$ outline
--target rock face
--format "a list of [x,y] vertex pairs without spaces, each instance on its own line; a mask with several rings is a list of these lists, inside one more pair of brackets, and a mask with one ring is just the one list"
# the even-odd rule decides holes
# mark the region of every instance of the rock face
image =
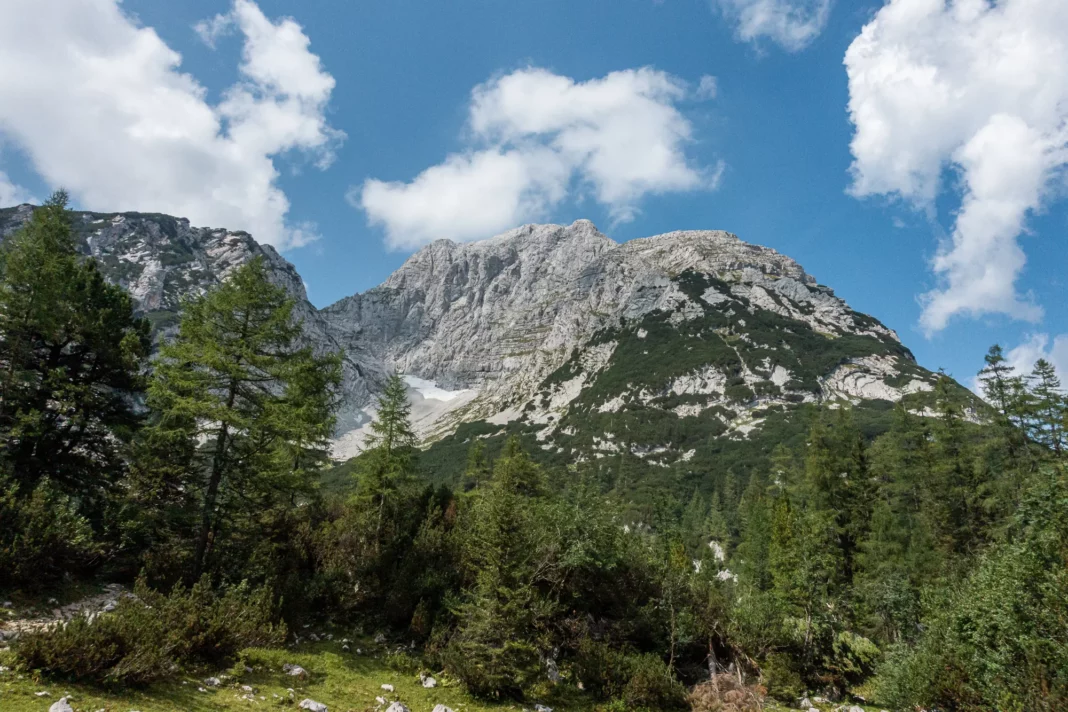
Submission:
[[[404,372],[410,385],[418,431],[429,442],[447,435],[463,422],[523,423],[548,444],[575,434],[579,422],[649,408],[676,418],[713,418],[721,423],[723,437],[745,438],[760,426],[769,411],[820,401],[893,401],[932,389],[933,375],[917,366],[894,332],[869,316],[857,313],[788,257],[721,231],[681,231],[617,244],[584,219],[569,225],[526,225],[485,241],[463,244],[440,240],[415,253],[381,285],[319,310],[309,303],[297,270],[270,247],[258,245],[247,233],[190,226],[186,219],[154,214],[75,213],[75,225],[85,253],[98,258],[107,277],[130,290],[162,336],[173,330],[181,300],[201,293],[247,261],[261,256],[275,281],[295,297],[307,340],[318,352],[344,350],[344,380],[336,456],[356,455],[374,396],[390,370]],[[0,210],[0,238],[13,232],[31,215],[30,205]],[[610,454],[621,447],[608,427],[594,446]],[[656,443],[634,444],[645,458],[658,458]],[[669,457],[686,460],[686,450]]]
[[[176,328],[181,301],[203,293],[225,279],[237,267],[257,257],[263,258],[273,283],[286,289],[296,301],[295,315],[303,321],[306,340],[320,353],[340,350],[317,308],[308,301],[303,281],[293,266],[268,245],[259,245],[247,232],[192,227],[187,219],[158,214],[136,213],[97,213],[74,211],[72,224],[82,252],[97,259],[103,273],[109,280],[126,288],[152,323],[157,338],[164,338]],[[365,356],[357,346],[346,350],[343,366],[343,418],[351,409],[349,404],[365,404],[370,398],[371,389],[385,377],[376,361]],[[21,205],[14,208],[0,209],[0,241],[17,230],[31,217],[33,206]]]

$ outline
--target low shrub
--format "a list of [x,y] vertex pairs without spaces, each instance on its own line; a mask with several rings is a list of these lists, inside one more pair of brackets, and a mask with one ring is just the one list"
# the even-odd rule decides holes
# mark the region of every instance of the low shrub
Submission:
[[4,587],[34,591],[53,585],[68,575],[83,573],[92,568],[100,558],[101,547],[94,539],[92,530],[87,520],[77,512],[70,498],[58,492],[46,479],[25,497],[20,497],[17,487],[0,478],[0,522],[5,523],[0,529],[0,571],[4,572]]
[[138,582],[133,596],[122,599],[113,612],[73,620],[28,634],[19,639],[15,651],[26,669],[75,680],[108,685],[140,685],[170,677],[184,667],[202,664],[223,665],[231,663],[242,648],[280,645],[285,639],[285,625],[275,623],[274,607],[268,588],[252,589],[244,583],[215,593],[205,577],[191,588],[176,586],[169,595],[152,590],[142,581]]
[[585,689],[595,696],[604,699],[621,700],[628,709],[671,709],[683,707],[686,699],[686,690],[658,655],[628,652],[608,644],[587,639],[581,643],[573,667],[575,674]]

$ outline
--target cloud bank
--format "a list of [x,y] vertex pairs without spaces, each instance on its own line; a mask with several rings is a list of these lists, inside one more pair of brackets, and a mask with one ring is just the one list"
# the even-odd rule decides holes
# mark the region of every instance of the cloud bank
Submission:
[[198,224],[248,230],[259,240],[282,248],[300,246],[316,236],[307,224],[293,225],[287,219],[289,200],[277,184],[276,160],[299,153],[322,169],[328,166],[345,134],[329,126],[324,113],[335,83],[309,48],[309,39],[293,19],[269,20],[252,0],[236,0],[230,11],[198,26],[201,36],[214,40],[233,30],[244,40],[239,81],[225,91],[217,104],[208,103],[205,89],[194,77],[180,71],[181,56],[165,44],[153,29],[142,27],[122,11],[117,0],[13,0],[5,4],[4,20],[0,25],[0,66],[19,70],[0,72],[0,135],[20,146],[44,181],[68,189],[77,203],[89,209],[158,211],[187,217]]
[[944,189],[946,168],[956,177],[961,196],[951,239],[941,246],[931,264],[940,286],[922,296],[921,327],[929,334],[943,329],[954,316],[996,313],[1028,321],[1040,320],[1043,309],[1015,287],[1027,259],[1018,241],[1030,213],[1040,209],[1049,198],[1051,185],[1068,161],[1068,4],[1061,0],[1002,0],[995,5],[983,0],[890,0],[852,43],[845,56],[850,95],[849,112],[855,126],[851,192],[858,197],[878,195],[897,196],[922,210],[933,211],[934,201]]
[[569,195],[589,196],[607,208],[616,223],[634,219],[641,199],[647,195],[716,187],[722,167],[707,170],[694,165],[684,151],[692,136],[692,125],[675,105],[686,98],[709,98],[714,92],[714,79],[704,77],[696,91],[676,77],[648,68],[614,72],[582,83],[540,68],[525,68],[492,80],[473,89],[468,122],[473,147],[426,169],[409,182],[387,182],[372,178],[348,191],[349,201],[366,212],[370,223],[384,227],[387,244],[394,249],[412,249],[441,237],[461,241],[485,238],[524,222],[540,219]]

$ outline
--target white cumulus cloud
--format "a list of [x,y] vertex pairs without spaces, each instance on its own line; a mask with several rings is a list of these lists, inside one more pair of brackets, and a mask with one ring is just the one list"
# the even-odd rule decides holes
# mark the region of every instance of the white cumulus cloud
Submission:
[[523,222],[542,218],[558,203],[576,190],[607,206],[615,222],[633,219],[645,195],[714,187],[721,172],[718,168],[710,171],[694,166],[683,149],[692,138],[692,125],[675,105],[692,93],[687,84],[670,75],[648,68],[613,72],[602,78],[581,82],[538,68],[525,68],[473,88],[468,121],[473,147],[423,171],[410,182],[386,182],[372,178],[349,190],[349,201],[366,212],[370,223],[383,226],[389,247],[408,250],[442,237],[462,241],[484,238]]
[[37,202],[35,197],[24,188],[12,182],[5,172],[0,171],[0,207],[6,207],[20,204]]
[[1009,365],[1013,367],[1018,374],[1030,374],[1036,361],[1043,358],[1054,365],[1063,383],[1068,384],[1068,334],[1058,335],[1051,339],[1049,335],[1044,333],[1038,333],[1030,336],[1027,340],[1007,352],[1005,357]]
[[944,173],[948,167],[958,177],[961,200],[952,234],[931,262],[940,286],[922,296],[921,326],[929,333],[943,329],[954,316],[999,313],[1030,321],[1040,320],[1043,310],[1015,286],[1026,260],[1017,238],[1025,231],[1027,217],[1048,199],[1052,180],[1068,162],[1068,5],[1064,0],[1002,0],[995,4],[982,0],[890,0],[853,41],[845,56],[850,95],[849,112],[855,126],[851,191],[855,196],[893,195],[929,212],[945,186]]
[[330,126],[323,115],[335,82],[309,48],[309,39],[293,19],[269,20],[252,0],[235,0],[230,12],[207,22],[204,32],[214,41],[229,27],[239,32],[244,41],[239,81],[225,91],[217,104],[208,103],[204,86],[180,69],[181,57],[154,32],[123,13],[118,0],[12,0],[5,4],[4,22],[0,24],[0,66],[18,70],[0,72],[0,135],[20,146],[44,181],[68,189],[77,203],[89,209],[158,211],[183,216],[198,224],[247,230],[260,240],[283,248],[297,246],[315,238],[314,229],[287,221],[289,201],[277,184],[276,159],[298,152],[325,169],[344,135]]
[[738,38],[747,42],[756,42],[766,38],[792,52],[800,51],[809,45],[825,28],[831,10],[832,0],[714,0],[726,19],[733,24]]

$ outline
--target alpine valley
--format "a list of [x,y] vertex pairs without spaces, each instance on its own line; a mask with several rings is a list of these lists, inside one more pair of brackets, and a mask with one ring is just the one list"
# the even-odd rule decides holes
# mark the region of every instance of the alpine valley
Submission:
[[[283,257],[245,232],[192,227],[187,219],[157,214],[73,212],[74,227],[83,252],[96,258],[107,279],[126,288],[153,325],[157,341],[173,332],[181,300],[203,293],[253,257],[263,256],[272,280],[293,295],[305,338],[318,353],[343,353],[342,401],[333,452],[338,461],[359,455],[377,395],[391,372],[404,373],[413,407],[413,423],[423,444],[422,469],[435,480],[455,481],[473,438],[484,438],[492,451],[514,433],[544,462],[590,462],[641,487],[688,489],[731,470],[739,477],[764,466],[775,444],[800,445],[817,405],[849,403],[864,432],[871,437],[888,428],[892,404],[901,401],[914,413],[927,413],[936,375],[918,365],[896,334],[875,318],[857,312],[788,257],[721,231],[678,231],[618,244],[584,219],[569,225],[526,225],[483,241],[462,244],[440,239],[415,253],[381,285],[318,310],[309,302],[299,273]],[[0,210],[0,237],[12,234],[28,220],[33,208],[24,205]]]

